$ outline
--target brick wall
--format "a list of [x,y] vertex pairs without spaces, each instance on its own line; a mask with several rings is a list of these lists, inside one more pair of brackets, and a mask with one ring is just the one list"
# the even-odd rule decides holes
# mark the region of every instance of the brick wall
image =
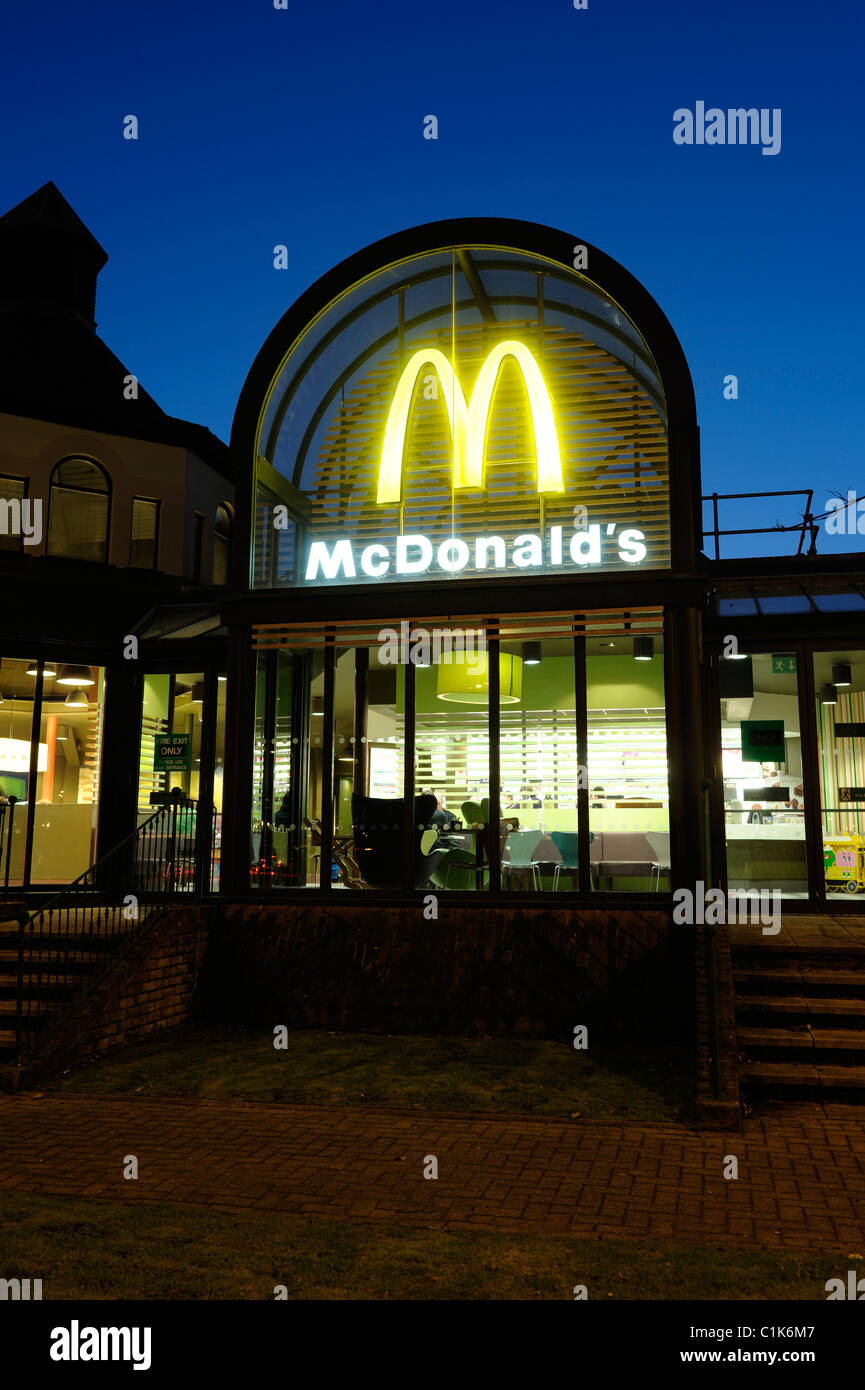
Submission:
[[201,1022],[263,1027],[327,1027],[389,1032],[474,1032],[565,1037],[585,1018],[600,1019],[620,1031],[636,1030],[657,1037],[686,1036],[693,1027],[693,971],[677,955],[668,912],[657,909],[568,909],[522,906],[446,907],[439,896],[440,919],[426,921],[420,907],[330,903],[214,905],[210,910],[210,934],[196,1002],[196,1016]]
[[178,1027],[190,1020],[207,938],[207,921],[201,910],[193,907],[175,909],[159,917],[113,959],[108,971],[92,994],[78,1003],[25,1070],[32,1081],[55,1073],[59,1068],[168,1029]]
[[[706,1127],[726,1129],[740,1129],[742,1124],[739,1089],[731,944],[729,925],[719,925],[714,928],[717,1026],[717,1042],[712,1027],[706,954],[708,933],[703,925],[695,928],[695,960],[697,1047],[697,1121]],[[713,1061],[717,1052],[717,1093],[716,1095]]]

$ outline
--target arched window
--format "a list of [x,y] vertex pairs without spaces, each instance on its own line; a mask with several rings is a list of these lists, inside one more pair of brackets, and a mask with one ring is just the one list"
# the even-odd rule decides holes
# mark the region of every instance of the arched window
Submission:
[[229,583],[232,521],[231,512],[227,504],[222,504],[217,508],[214,526],[213,545],[212,581],[214,585],[225,585]]
[[63,460],[55,466],[51,476],[47,549],[47,555],[99,562],[107,562],[111,493],[110,479],[101,465],[89,459],[75,457]]

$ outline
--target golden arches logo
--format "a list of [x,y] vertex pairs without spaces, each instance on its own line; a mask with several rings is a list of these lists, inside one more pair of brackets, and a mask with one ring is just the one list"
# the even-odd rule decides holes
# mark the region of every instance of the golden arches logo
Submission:
[[492,349],[482,365],[468,404],[450,361],[439,349],[429,348],[415,352],[404,367],[395,390],[386,425],[379,472],[377,503],[397,503],[401,500],[404,445],[412,399],[420,372],[427,365],[434,367],[443,391],[453,440],[453,484],[455,489],[483,489],[485,437],[492,398],[500,367],[506,357],[514,358],[521,370],[528,397],[536,448],[538,493],[564,492],[561,461],[551,399],[534,356],[525,345],[515,340],[503,340]]

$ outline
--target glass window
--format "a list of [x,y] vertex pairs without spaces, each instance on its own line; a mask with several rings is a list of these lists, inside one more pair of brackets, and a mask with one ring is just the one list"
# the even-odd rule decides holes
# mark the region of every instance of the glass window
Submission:
[[50,491],[47,555],[105,563],[108,557],[108,537],[111,491],[107,474],[99,464],[85,458],[71,458],[61,462],[53,469]]
[[[37,665],[35,661],[3,658],[0,662],[0,886],[19,885],[23,883],[30,775],[32,726]],[[39,746],[37,767],[44,765],[48,750]],[[47,685],[50,690],[55,668],[49,664]]]
[[217,679],[217,701],[216,712],[213,781],[213,794],[214,816],[210,875],[210,891],[215,892],[219,890],[220,874],[223,801],[223,787],[225,744],[227,677],[226,673],[219,673]]
[[663,646],[661,635],[632,635],[626,629],[612,637],[587,639],[586,648],[589,818],[592,837],[590,855],[593,886],[599,890],[642,891],[669,887],[670,841]]
[[194,553],[193,558],[195,582],[202,584],[206,582],[207,536],[207,519],[197,512],[194,517]]
[[[170,885],[178,891],[192,891],[195,887],[196,841],[199,815],[213,817],[211,802],[201,806],[200,794],[202,783],[202,738],[204,707],[204,672],[145,674],[142,712],[138,812],[139,824],[153,815],[152,794],[180,793],[184,803],[171,824],[177,836],[172,842]],[[219,684],[218,693],[213,804],[221,808],[221,786],[219,771],[221,737],[219,722],[219,701],[225,685]],[[154,860],[146,860],[152,846],[145,840],[144,851],[149,877],[165,873],[167,861],[157,839],[152,845]],[[165,735],[183,736],[177,742],[176,765],[165,768],[158,748]],[[206,853],[205,844],[214,845],[212,824],[202,838],[202,854]],[[208,877],[205,872],[203,880],[206,887]]]
[[[428,649],[422,656],[429,664],[416,666],[415,722],[415,794],[428,798],[429,815],[422,838],[422,848],[427,857],[428,879],[434,887],[449,890],[477,890],[489,887],[490,804],[489,683],[489,657],[482,632],[471,629],[439,630],[439,643],[436,651],[434,628],[426,638]],[[511,658],[499,662],[510,670]],[[418,636],[428,630],[417,628]]]
[[852,897],[865,892],[865,653],[861,650],[817,652],[813,656],[817,706],[817,722],[820,764],[820,785],[824,872],[827,897],[833,900]]
[[160,505],[157,500],[133,498],[129,566],[145,569],[155,569],[157,562],[159,515]]
[[214,585],[225,585],[229,583],[230,563],[231,529],[231,516],[226,506],[220,505],[217,509],[214,527],[212,581]]
[[798,689],[797,656],[778,652],[720,660],[722,762],[727,875],[728,891],[735,896],[753,891],[776,890],[789,897],[807,897],[808,884]]
[[[257,440],[257,504],[252,571],[254,584],[371,584],[387,573],[391,579],[457,578],[482,571],[487,578],[536,573],[577,574],[588,564],[624,570],[635,564],[662,567],[669,561],[669,512],[666,408],[657,370],[644,340],[616,304],[578,272],[526,252],[488,245],[440,248],[383,268],[341,293],[287,349],[268,389]],[[298,563],[274,561],[273,498],[291,518]],[[466,413],[466,452],[456,467],[450,414],[458,423]],[[573,496],[591,498],[590,532],[574,525]]]
[[755,616],[758,612],[753,598],[747,597],[738,597],[736,598],[721,598],[718,602],[718,611],[723,616]]
[[806,595],[802,594],[778,595],[759,595],[760,608],[764,614],[806,613],[811,611],[811,605]]
[[295,560],[298,536],[301,529],[300,517],[296,515],[280,496],[259,485],[254,508],[253,525],[254,563],[251,572],[252,587],[277,587],[296,583]]
[[502,858],[501,881],[503,889],[574,890],[578,888],[578,825],[577,794],[579,783],[575,712],[575,675],[573,639],[503,645],[502,654],[517,664],[520,675],[511,699],[502,699],[500,740]]
[[821,612],[830,612],[860,611],[865,607],[865,598],[858,593],[851,590],[847,593],[829,594],[813,594],[814,601]]
[[32,860],[30,876],[31,885],[72,881],[95,863],[105,681],[103,668],[68,663],[57,665],[54,680],[45,679],[39,737],[39,770],[37,774]]
[[[342,887],[402,891],[408,887],[409,873],[406,866],[407,811],[405,798],[404,765],[405,664],[382,659],[394,654],[377,646],[339,651],[335,668],[333,777],[334,815],[334,851],[331,878]],[[415,825],[411,837],[420,855],[421,828]]]
[[23,543],[23,533],[21,513],[21,505],[26,497],[28,483],[26,479],[4,476],[0,476],[0,550],[18,551]]
[[[511,639],[506,628],[497,649],[499,697],[499,816],[496,824],[491,765],[491,654],[482,628],[387,628],[376,645],[333,649],[333,757],[325,766],[327,655],[324,650],[261,652],[258,663],[253,791],[253,881],[260,886],[320,886],[325,875],[336,890],[488,891],[497,877],[503,891],[562,892],[579,890],[579,802],[591,785],[591,846],[586,871],[596,890],[637,891],[669,889],[669,820],[662,637],[632,635],[631,620],[623,615],[614,638],[587,638],[589,767],[578,764],[575,645],[568,621],[561,636],[532,641]],[[407,808],[405,796],[406,700],[413,683],[414,740],[413,801]],[[323,864],[324,818],[332,810],[333,855],[330,865]]]

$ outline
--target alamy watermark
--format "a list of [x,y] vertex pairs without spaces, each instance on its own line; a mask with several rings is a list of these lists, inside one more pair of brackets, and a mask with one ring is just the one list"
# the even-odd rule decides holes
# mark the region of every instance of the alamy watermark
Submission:
[[42,538],[42,499],[0,498],[0,534],[22,536],[24,545],[40,545]]
[[781,149],[781,108],[741,108],[725,110],[713,107],[707,109],[704,101],[696,101],[694,112],[687,108],[679,108],[673,114],[673,141],[679,145],[730,145],[761,144],[763,155],[777,155]]
[[380,662],[385,665],[409,664],[420,666],[459,664],[477,668],[482,674],[486,669],[486,635],[484,629],[434,628],[412,627],[408,620],[403,620],[398,631],[394,628],[382,628],[378,634]]
[[846,497],[838,496],[826,499],[824,525],[827,535],[865,535],[865,498],[858,497],[854,490],[848,490]]
[[704,881],[698,881],[693,888],[677,888],[673,894],[673,923],[680,925],[762,924],[763,935],[777,935],[781,928],[781,893],[779,889],[744,890],[727,894],[719,888],[706,889]]
[[25,1301],[42,1300],[42,1279],[18,1278],[6,1279],[0,1277],[0,1300]]

